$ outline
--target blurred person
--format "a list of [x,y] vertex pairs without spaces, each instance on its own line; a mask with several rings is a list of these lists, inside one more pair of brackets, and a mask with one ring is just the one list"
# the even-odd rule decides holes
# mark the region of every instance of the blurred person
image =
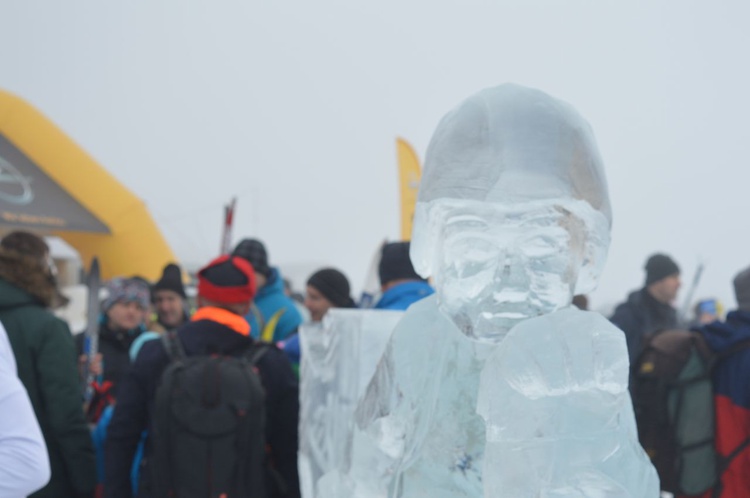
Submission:
[[[104,467],[105,455],[105,445],[108,428],[114,412],[115,404],[110,404],[103,411],[92,433],[92,436],[96,452],[98,481],[103,486],[105,473]],[[131,469],[131,483],[133,491],[133,495],[137,497],[137,492],[140,475],[140,468],[143,456],[146,436],[145,430],[142,437],[135,454]],[[134,363],[143,344],[148,341],[157,339],[162,335],[153,331],[148,331],[138,336],[131,346],[129,352],[130,362]]]
[[187,297],[182,280],[182,273],[180,267],[173,262],[164,267],[162,276],[153,286],[151,290],[151,298],[156,314],[156,320],[149,323],[148,330],[159,332],[174,330],[189,320]]
[[346,276],[338,270],[333,268],[326,268],[317,271],[311,275],[307,282],[306,293],[304,303],[306,307],[310,311],[311,321],[316,322],[321,321],[326,312],[331,308],[335,307],[342,308],[355,308],[356,304],[350,295],[350,285]]
[[[116,400],[119,381],[130,366],[129,350],[134,341],[147,329],[145,325],[149,308],[149,288],[146,282],[138,278],[117,278],[111,280],[106,284],[107,298],[103,301],[98,334],[98,352],[102,362],[94,373],[98,377],[95,388],[96,394],[90,406],[88,415],[91,422],[96,423],[105,407]],[[79,354],[79,361],[85,364],[86,358],[84,349],[85,333],[80,333],[76,338]]]
[[[304,303],[310,314],[310,321],[315,322],[320,322],[330,308],[356,308],[356,305],[350,294],[350,285],[346,276],[338,270],[333,268],[326,268],[317,271],[310,276],[307,282],[306,292]],[[301,355],[299,339],[299,335],[295,333],[283,343],[283,350],[287,354],[297,373]]]
[[81,391],[73,337],[66,323],[48,311],[59,295],[49,260],[49,248],[44,240],[34,234],[17,231],[6,235],[0,242],[0,319],[6,330],[14,355],[19,377],[27,392],[46,443],[51,473],[49,483],[31,496],[35,498],[57,498],[93,496],[96,480],[94,450],[81,405]]
[[678,327],[677,315],[673,304],[681,284],[679,267],[672,258],[663,254],[654,254],[648,258],[644,268],[646,272],[646,278],[644,286],[639,290],[631,292],[626,301],[616,307],[614,314],[610,317],[610,321],[622,330],[625,334],[630,362],[632,366],[641,352],[644,336],[651,335],[660,331]]
[[14,498],[27,495],[43,487],[50,479],[49,458],[44,440],[27,393],[17,376],[15,361],[7,335],[1,323],[0,325],[0,411],[3,415],[0,419],[0,498]]
[[410,243],[405,241],[384,244],[378,269],[378,274],[381,285],[382,294],[374,309],[405,310],[412,304],[434,293],[434,289],[429,285],[425,279],[418,275],[414,269],[409,255]]
[[251,326],[251,332],[254,338],[263,338],[263,332],[267,325],[272,324],[277,319],[272,337],[266,338],[273,342],[277,342],[283,340],[292,334],[302,322],[302,317],[293,300],[285,294],[283,278],[278,269],[269,265],[267,252],[263,243],[256,239],[243,239],[235,248],[232,255],[241,257],[251,264],[255,272],[257,279],[258,291],[254,301],[256,309],[248,313],[246,317]]
[[[160,380],[170,364],[170,353],[166,348],[168,343],[173,355],[178,348],[192,362],[205,361],[213,354],[242,358],[257,349],[258,343],[250,335],[250,325],[243,317],[249,310],[256,289],[254,269],[241,257],[222,256],[211,262],[198,273],[198,309],[189,322],[167,336],[168,340],[148,341],[142,347],[133,366],[123,380],[111,424],[108,429],[105,457],[105,497],[131,497],[131,467],[136,450],[144,430],[148,430],[146,445],[145,465],[141,470],[139,496],[156,497],[155,488],[164,477],[158,464],[169,443],[155,434],[153,427],[159,427],[156,417],[164,414],[156,404]],[[264,345],[263,354],[255,364],[264,393],[265,421],[264,439],[267,455],[265,463],[269,475],[260,485],[275,489],[269,477],[275,471],[287,491],[284,495],[277,490],[268,493],[269,497],[299,498],[297,463],[298,383],[285,355],[273,345]],[[222,394],[208,391],[218,402],[222,402]],[[195,470],[198,478],[208,470],[198,466]],[[220,454],[216,458],[230,458],[229,454]],[[237,471],[234,476],[248,475]],[[231,465],[239,465],[243,462],[234,461]],[[179,488],[181,482],[171,483]],[[262,445],[257,448],[262,454]]]
[[723,315],[723,305],[716,299],[710,298],[701,300],[694,306],[694,317],[690,328],[696,328],[722,319]]
[[733,282],[738,308],[728,313],[725,322],[715,321],[696,329],[701,333],[707,344],[721,360],[717,362],[713,372],[714,403],[716,418],[716,428],[715,447],[720,456],[726,460],[720,483],[710,496],[717,498],[744,498],[750,495],[750,384],[748,380],[750,376],[750,267],[735,275]]

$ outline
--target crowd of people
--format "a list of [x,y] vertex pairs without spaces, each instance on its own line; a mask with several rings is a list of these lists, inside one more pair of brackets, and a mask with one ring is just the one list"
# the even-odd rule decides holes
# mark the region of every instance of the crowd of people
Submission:
[[[4,378],[0,400],[2,413],[12,409],[14,417],[4,418],[0,430],[0,496],[56,497],[109,496],[167,496],[182,488],[189,472],[172,468],[176,457],[156,458],[169,445],[167,430],[158,424],[161,387],[174,360],[168,337],[185,358],[244,357],[260,343],[270,345],[250,364],[262,387],[263,420],[247,423],[262,428],[263,454],[258,457],[261,479],[238,479],[217,472],[215,488],[250,489],[258,480],[265,496],[299,496],[297,467],[298,379],[300,348],[297,332],[305,313],[311,321],[321,321],[329,308],[356,308],[347,277],[335,268],[323,268],[310,276],[302,304],[293,299],[278,268],[271,266],[263,242],[253,239],[241,240],[232,253],[209,262],[197,275],[197,300],[192,304],[185,289],[182,270],[175,264],[167,264],[160,279],[152,284],[135,275],[108,280],[96,328],[99,346],[91,362],[85,332],[75,334],[52,311],[66,300],[56,285],[54,268],[45,239],[28,232],[12,232],[0,241],[0,321],[6,328],[0,332],[0,373]],[[433,291],[427,282],[415,273],[408,258],[408,242],[385,244],[379,270],[383,292],[376,309],[403,309]],[[93,396],[86,401],[84,382],[90,372],[94,374]],[[223,466],[229,456],[224,454],[213,462],[203,462],[206,467]]]
[[[28,232],[12,232],[0,240],[0,414],[0,497],[30,495],[37,497],[84,497],[183,496],[182,492],[206,486],[208,496],[242,496],[299,497],[297,465],[298,384],[300,353],[298,329],[305,319],[320,322],[330,308],[357,308],[347,276],[335,268],[321,268],[308,278],[302,302],[295,299],[278,268],[271,265],[265,245],[257,239],[243,239],[231,253],[212,260],[198,272],[196,302],[189,301],[181,267],[168,263],[160,279],[152,283],[134,275],[109,280],[97,323],[98,347],[93,361],[85,333],[74,334],[52,311],[66,300],[58,288],[49,249],[43,238]],[[710,299],[698,302],[693,323],[680,323],[673,304],[680,286],[680,266],[666,254],[655,254],[646,261],[644,285],[617,307],[610,320],[623,331],[631,365],[638,365],[643,350],[661,332],[691,328],[720,359],[711,369],[716,411],[715,450],[727,460],[721,471],[722,497],[750,495],[750,455],[745,451],[750,439],[750,356],[750,318],[750,268],[739,273],[733,282],[739,307],[723,319],[719,305]],[[402,310],[434,292],[430,284],[413,270],[407,241],[384,244],[378,270],[382,293],[374,308]],[[203,433],[205,418],[216,416],[203,409],[224,402],[231,419],[219,416],[209,424],[225,432]],[[585,296],[576,296],[575,305],[585,307]],[[91,374],[96,379],[92,387],[84,385]],[[93,396],[85,397],[86,388],[93,388]]]

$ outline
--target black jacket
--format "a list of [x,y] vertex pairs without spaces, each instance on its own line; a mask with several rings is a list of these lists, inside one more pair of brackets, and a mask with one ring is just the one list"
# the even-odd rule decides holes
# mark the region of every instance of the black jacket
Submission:
[[641,351],[643,339],[645,335],[664,330],[678,328],[678,323],[675,309],[671,306],[658,301],[644,288],[630,294],[625,302],[619,305],[610,319],[610,321],[622,330],[625,334],[630,362],[633,366]]
[[[110,381],[114,385],[110,391],[112,395],[116,397],[118,384],[120,380],[126,373],[130,365],[130,358],[129,354],[130,348],[136,338],[143,333],[143,329],[139,328],[128,331],[114,331],[108,328],[105,324],[101,324],[99,329],[98,352],[102,355],[103,377],[103,381]],[[85,333],[81,333],[76,336],[76,343],[79,355],[84,353],[84,347]]]
[[[116,407],[108,430],[105,448],[105,496],[110,498],[121,497],[131,498],[130,471],[134,455],[143,430],[150,427],[153,419],[155,396],[161,375],[169,363],[169,359],[161,341],[156,340],[145,343],[132,367],[120,382]],[[266,438],[274,465],[290,490],[289,497],[299,497],[299,482],[297,472],[298,416],[299,408],[297,380],[284,353],[271,346],[257,364],[263,386],[266,393]],[[179,328],[177,333],[187,356],[219,352],[238,356],[244,353],[252,343],[252,339],[241,335],[225,325],[209,320],[201,320],[188,323]],[[151,451],[150,443],[146,443],[146,461]],[[148,476],[149,469],[142,469],[142,478]]]

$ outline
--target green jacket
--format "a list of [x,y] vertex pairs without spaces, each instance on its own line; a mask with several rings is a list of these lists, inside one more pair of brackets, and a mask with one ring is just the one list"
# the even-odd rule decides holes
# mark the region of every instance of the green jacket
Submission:
[[0,320],[6,329],[16,360],[19,378],[27,390],[47,445],[51,468],[51,479],[49,484],[31,496],[37,497],[61,498],[90,495],[96,484],[95,457],[91,437],[82,409],[82,400],[74,341],[67,324],[46,309],[54,295],[54,286],[40,268],[25,258],[20,258],[0,249]]

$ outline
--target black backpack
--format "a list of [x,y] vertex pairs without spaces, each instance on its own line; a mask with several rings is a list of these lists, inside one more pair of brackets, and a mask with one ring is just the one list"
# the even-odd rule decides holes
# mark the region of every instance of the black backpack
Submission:
[[746,440],[727,457],[723,457],[715,451],[715,412],[713,394],[712,373],[718,363],[736,352],[750,347],[750,342],[739,343],[727,351],[717,354],[710,350],[700,333],[683,330],[666,330],[646,338],[642,352],[634,364],[631,390],[640,443],[651,459],[661,480],[661,489],[679,495],[699,495],[713,488],[713,496],[720,496],[720,477],[733,458],[749,444],[750,440]]
[[266,494],[264,478],[266,470],[265,437],[265,394],[255,366],[267,349],[268,344],[256,343],[241,357],[214,355],[186,356],[175,332],[164,334],[162,341],[171,361],[163,374],[156,394],[153,430],[153,456],[151,461],[153,489],[151,495],[155,498],[169,497],[182,498],[265,498]]

